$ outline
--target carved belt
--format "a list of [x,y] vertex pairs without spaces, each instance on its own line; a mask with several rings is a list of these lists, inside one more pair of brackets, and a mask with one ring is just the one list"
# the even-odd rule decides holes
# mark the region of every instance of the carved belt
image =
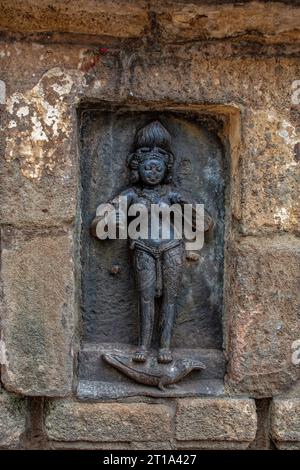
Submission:
[[162,293],[162,270],[161,257],[163,254],[171,249],[181,245],[181,240],[172,240],[167,243],[163,244],[159,246],[153,246],[147,244],[141,240],[132,240],[131,243],[131,249],[137,249],[148,253],[155,259],[156,273],[156,283],[155,296],[160,297]]

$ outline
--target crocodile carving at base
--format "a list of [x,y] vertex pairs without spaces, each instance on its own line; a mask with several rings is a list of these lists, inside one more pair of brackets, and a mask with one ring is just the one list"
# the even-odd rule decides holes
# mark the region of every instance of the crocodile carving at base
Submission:
[[148,357],[147,362],[138,364],[132,360],[132,356],[123,356],[115,354],[103,354],[102,357],[107,363],[137,382],[146,385],[155,386],[164,391],[166,386],[172,385],[181,380],[191,372],[194,370],[203,370],[207,367],[202,362],[187,358],[183,359],[179,358],[168,364],[162,364],[158,363],[155,357]]

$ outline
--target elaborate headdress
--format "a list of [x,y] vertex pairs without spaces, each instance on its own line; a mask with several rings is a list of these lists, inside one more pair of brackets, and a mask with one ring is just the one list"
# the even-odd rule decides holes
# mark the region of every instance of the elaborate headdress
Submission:
[[159,121],[154,121],[141,129],[136,134],[134,146],[135,150],[128,156],[127,163],[132,173],[132,179],[134,182],[138,181],[138,165],[146,158],[155,158],[160,159],[165,162],[167,168],[166,175],[166,180],[171,181],[174,161],[174,156],[171,150],[171,137],[169,133]]

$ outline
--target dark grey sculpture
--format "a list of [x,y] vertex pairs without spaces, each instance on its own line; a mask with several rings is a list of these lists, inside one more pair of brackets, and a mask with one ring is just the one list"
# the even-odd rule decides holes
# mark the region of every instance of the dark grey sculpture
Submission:
[[[205,368],[204,364],[183,358],[173,362],[171,347],[172,332],[175,320],[177,299],[181,285],[184,249],[183,241],[175,238],[173,225],[171,225],[170,236],[167,240],[162,237],[130,240],[130,246],[134,251],[134,267],[139,299],[139,308],[140,328],[139,345],[132,358],[108,355],[104,355],[104,359],[111,365],[135,380],[144,384],[161,386],[174,383],[182,378],[194,368],[201,369]],[[168,205],[192,203],[172,186],[172,176],[174,156],[171,150],[171,136],[159,121],[154,121],[137,132],[133,151],[128,158],[128,166],[131,172],[132,186],[109,202],[118,209],[119,196],[126,196],[129,208],[132,204],[142,204],[146,207],[149,214],[149,227],[151,223],[150,212],[151,204]],[[148,357],[153,337],[156,298],[161,298],[161,305],[159,315],[159,322],[157,364],[153,363],[153,357]],[[212,226],[212,218],[205,212],[204,231],[210,230]],[[96,228],[100,217],[96,217],[92,225],[92,233],[96,236]]]

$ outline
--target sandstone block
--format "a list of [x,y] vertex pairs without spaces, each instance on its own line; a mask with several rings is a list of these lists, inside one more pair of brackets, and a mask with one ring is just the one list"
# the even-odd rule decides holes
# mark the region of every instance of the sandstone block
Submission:
[[34,229],[18,230],[9,227],[2,230],[2,265],[3,303],[2,322],[3,336],[2,381],[7,389],[27,395],[41,395],[60,396],[71,391],[73,354],[72,350],[74,319],[74,275],[72,234],[66,230],[46,231],[35,231]]
[[271,436],[277,447],[277,448],[282,449],[300,450],[300,399],[293,398],[295,399],[274,399],[271,410]]
[[167,40],[192,40],[212,38],[246,37],[250,41],[254,39],[269,42],[274,43],[281,41],[291,42],[300,38],[297,32],[297,25],[300,19],[300,9],[296,7],[282,4],[272,3],[272,6],[268,4],[256,2],[245,2],[237,5],[233,2],[221,5],[219,4],[198,4],[195,2],[175,2],[171,5],[167,5],[161,4],[157,14],[157,19],[162,32],[163,37]]
[[14,395],[6,393],[3,389],[0,388],[0,448],[7,448],[11,449],[19,446],[19,442],[21,434],[25,431],[25,413],[26,413],[24,400],[19,398]]
[[56,0],[49,5],[46,0],[28,0],[12,3],[6,0],[2,0],[0,5],[3,12],[2,19],[0,23],[1,29],[7,30],[29,32],[42,32],[46,31],[104,35],[114,36],[121,38],[141,36],[149,22],[147,11],[147,2],[140,0],[138,3],[125,0],[112,1],[82,0],[73,1],[71,9],[67,4],[60,0]]
[[176,415],[176,436],[179,441],[201,441],[203,447],[210,448],[225,447],[240,446],[247,447],[255,438],[257,422],[255,404],[253,400],[247,399],[207,398],[201,398],[197,399],[184,399],[178,401],[178,407]]
[[[77,161],[75,143],[76,122],[74,118],[72,104],[72,90],[76,89],[76,76],[69,73],[57,67],[50,68],[31,84],[22,93],[16,83],[22,73],[21,67],[14,73],[15,81],[12,87],[8,81],[9,88],[19,90],[10,94],[6,99],[5,130],[2,135],[5,143],[3,161],[0,172],[1,186],[0,192],[1,200],[0,215],[2,223],[20,225],[38,224],[48,226],[73,221],[75,217],[77,199]],[[38,69],[33,63],[33,67],[39,75]],[[7,69],[12,70],[8,64]]]
[[299,366],[293,361],[294,341],[299,339],[300,320],[299,316],[300,240],[289,236],[276,236],[272,238],[254,238],[248,237],[230,246],[227,255],[228,263],[228,284],[226,298],[227,355],[229,360],[227,382],[237,393],[245,393],[258,397],[269,397],[287,389],[296,382],[299,375]]
[[87,403],[62,400],[58,400],[50,403],[46,419],[46,431],[50,439],[56,441],[89,441],[94,442],[101,441],[105,442],[114,441],[126,442],[131,441],[155,441],[168,439],[171,435],[171,429],[172,411],[169,407],[158,404],[134,403]]
[[[299,187],[300,165],[295,156],[294,148],[300,140],[300,132],[296,120],[291,118],[287,113],[283,114],[279,105],[277,109],[266,104],[266,109],[247,109],[242,118],[244,131],[243,136],[244,145],[241,154],[242,172],[241,176],[242,198],[241,208],[242,212],[241,227],[243,233],[247,235],[255,235],[265,233],[291,233],[300,234],[300,191]],[[289,81],[277,74],[281,87],[277,97],[280,101],[284,86],[289,90],[292,82],[292,76]],[[263,96],[268,97],[267,89]]]

